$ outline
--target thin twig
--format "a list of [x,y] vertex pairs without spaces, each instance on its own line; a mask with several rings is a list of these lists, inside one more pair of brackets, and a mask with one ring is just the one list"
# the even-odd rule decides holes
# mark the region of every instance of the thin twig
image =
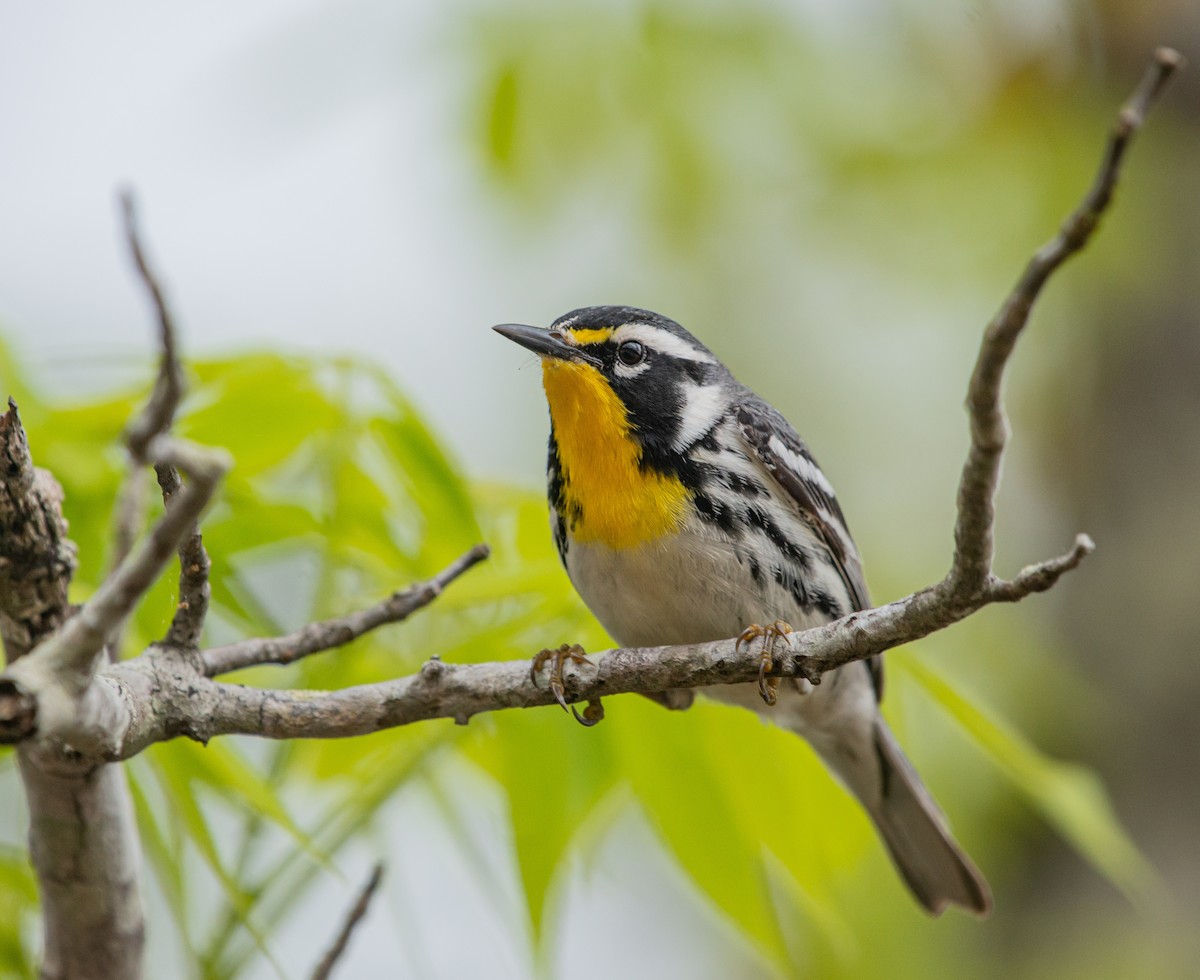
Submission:
[[[128,465],[117,496],[111,569],[118,567],[129,554],[141,530],[146,503],[146,481],[142,471],[147,462],[147,447],[154,438],[169,431],[184,393],[183,373],[178,359],[175,326],[158,279],[150,267],[140,240],[134,196],[130,190],[124,190],[120,197],[126,239],[134,265],[155,309],[158,325],[160,356],[159,369],[150,395],[140,411],[128,424],[123,435],[128,454]],[[119,652],[121,623],[117,623],[109,640],[109,656],[114,660]]]
[[1033,593],[1047,591],[1067,572],[1073,570],[1096,548],[1089,535],[1079,534],[1071,550],[1061,556],[1024,568],[1011,580],[994,580],[989,587],[988,594],[994,601],[1015,602]]
[[991,576],[994,551],[994,499],[1000,476],[1000,464],[1009,429],[1002,401],[1002,383],[1006,366],[1040,291],[1052,273],[1086,245],[1112,199],[1127,148],[1171,76],[1183,65],[1183,58],[1170,48],[1160,48],[1130,100],[1120,111],[1093,184],[1075,211],[1066,219],[1057,235],[1033,256],[1017,284],[987,328],[969,386],[967,405],[970,416],[971,445],[959,484],[954,563],[945,584],[949,591],[966,594],[983,589]]
[[312,980],[327,980],[337,962],[344,952],[353,932],[367,912],[372,899],[382,879],[384,868],[383,863],[376,863],[371,875],[361,891],[355,904],[350,910],[340,931],[333,944],[312,972]]
[[[179,580],[179,601],[164,641],[164,645],[193,649],[198,648],[210,598],[209,572],[211,563],[203,542],[199,522],[193,522],[178,547],[180,569]],[[173,507],[183,486],[176,468],[170,465],[158,464],[154,467],[166,508]]]
[[121,203],[128,245],[138,273],[149,294],[157,315],[159,330],[160,368],[152,393],[142,410],[128,425],[125,432],[125,441],[131,455],[142,466],[148,461],[147,448],[154,437],[169,430],[184,392],[183,374],[179,362],[176,345],[176,330],[158,278],[150,267],[140,240],[135,203],[132,193],[128,190],[121,193]]
[[372,630],[384,625],[398,622],[435,600],[448,585],[491,554],[488,546],[481,544],[472,548],[433,578],[397,592],[375,605],[340,617],[309,624],[294,633],[282,637],[249,639],[206,651],[202,654],[206,676],[217,676],[248,667],[270,664],[286,665],[307,656],[344,645]]

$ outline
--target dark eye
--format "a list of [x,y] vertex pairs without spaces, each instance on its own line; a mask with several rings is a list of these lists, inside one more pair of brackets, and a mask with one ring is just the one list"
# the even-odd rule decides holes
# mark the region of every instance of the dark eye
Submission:
[[646,350],[643,344],[637,341],[627,341],[619,345],[617,352],[617,357],[621,363],[627,366],[633,366],[642,362],[646,356]]

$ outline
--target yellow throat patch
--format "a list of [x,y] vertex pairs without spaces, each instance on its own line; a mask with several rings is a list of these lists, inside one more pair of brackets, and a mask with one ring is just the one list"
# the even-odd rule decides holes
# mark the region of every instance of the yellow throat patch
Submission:
[[567,511],[581,515],[569,528],[572,538],[581,542],[598,542],[616,549],[633,547],[679,529],[689,494],[679,479],[640,467],[641,450],[632,434],[623,403],[597,369],[587,364],[546,358],[542,360],[543,382],[554,426]]

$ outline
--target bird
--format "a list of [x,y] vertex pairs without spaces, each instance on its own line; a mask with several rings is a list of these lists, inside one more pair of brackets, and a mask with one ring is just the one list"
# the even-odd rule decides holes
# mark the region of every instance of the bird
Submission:
[[[713,352],[672,318],[631,306],[591,306],[565,313],[546,328],[521,324],[499,324],[492,329],[539,356],[550,418],[547,482],[552,539],[573,586],[603,627],[622,646],[680,645],[730,638],[766,637],[764,647],[793,630],[814,627],[871,607],[862,562],[831,484],[798,434],[778,410],[739,381]],[[903,752],[880,712],[883,684],[882,657],[852,662],[825,674],[818,686],[797,678],[767,678],[768,650],[759,682],[704,687],[705,696],[755,709],[776,724],[802,737],[869,814],[900,876],[922,907],[934,916],[953,906],[984,917],[993,907],[988,883],[952,836],[946,819]],[[562,657],[581,660],[581,650],[566,647],[538,655],[534,667],[556,654],[560,696]]]

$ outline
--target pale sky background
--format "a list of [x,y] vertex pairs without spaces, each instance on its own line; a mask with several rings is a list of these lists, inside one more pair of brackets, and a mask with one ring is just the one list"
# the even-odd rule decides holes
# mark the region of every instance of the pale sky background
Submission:
[[[153,322],[120,240],[114,194],[126,182],[138,190],[145,238],[168,290],[188,356],[283,344],[312,352],[355,352],[383,362],[478,471],[531,481],[545,462],[542,438],[502,438],[515,422],[544,417],[536,372],[517,372],[529,360],[487,329],[495,322],[552,317],[587,295],[578,256],[533,239],[514,249],[508,229],[486,219],[482,183],[461,150],[468,80],[451,47],[460,41],[437,2],[331,4],[274,0],[200,6],[130,1],[109,4],[0,4],[0,326],[38,377],[60,389],[99,391],[147,367]],[[494,394],[520,414],[482,410],[464,393],[500,373]]]

